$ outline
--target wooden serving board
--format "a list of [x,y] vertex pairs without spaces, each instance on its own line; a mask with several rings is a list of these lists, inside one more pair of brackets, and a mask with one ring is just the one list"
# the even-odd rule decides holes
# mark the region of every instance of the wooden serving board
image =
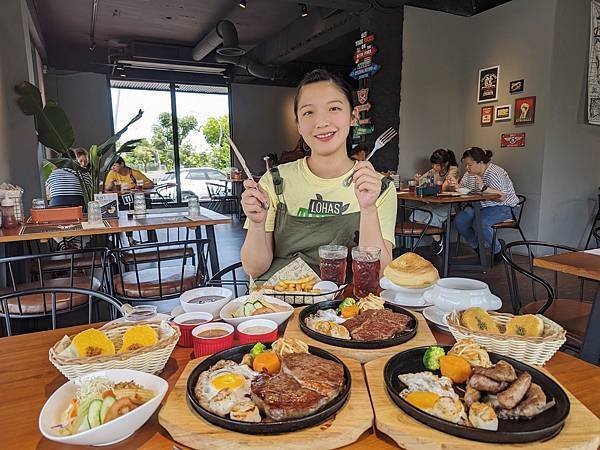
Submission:
[[[403,412],[393,401],[389,396],[386,389],[383,375],[384,367],[390,357],[385,357],[368,362],[364,367],[375,415],[375,425],[377,429],[391,437],[402,448],[408,450],[416,449],[421,450],[465,450],[488,450],[502,448],[524,448],[533,450],[578,449],[596,450],[600,444],[600,420],[574,397],[570,392],[563,387],[570,401],[570,413],[560,434],[547,442],[535,442],[523,444],[496,444],[467,440],[437,430],[421,423]],[[556,381],[545,369],[537,367],[542,371]]]
[[313,427],[289,433],[272,435],[249,435],[228,430],[209,423],[193,411],[187,400],[186,391],[187,380],[191,372],[203,359],[196,359],[188,363],[159,413],[159,422],[169,433],[175,441],[194,449],[258,449],[263,450],[270,449],[303,450],[312,446],[321,449],[332,449],[351,444],[373,425],[373,412],[370,406],[369,395],[361,364],[353,360],[343,360],[351,373],[352,381],[350,394],[346,403],[336,414],[326,421]]
[[417,318],[418,324],[417,332],[413,338],[406,342],[395,346],[378,349],[359,349],[339,347],[327,344],[316,340],[308,336],[300,329],[299,322],[299,315],[303,308],[296,308],[293,315],[289,319],[284,335],[285,338],[293,337],[301,340],[312,346],[319,347],[328,351],[341,358],[351,358],[357,360],[362,363],[365,363],[384,356],[388,357],[405,350],[421,346],[436,345],[436,341],[424,317],[419,312],[413,312],[413,315]]

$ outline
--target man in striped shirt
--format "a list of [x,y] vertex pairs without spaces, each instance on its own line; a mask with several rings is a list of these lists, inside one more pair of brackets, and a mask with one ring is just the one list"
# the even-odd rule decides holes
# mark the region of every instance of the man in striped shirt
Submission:
[[[481,230],[475,230],[475,213],[472,207],[465,208],[456,215],[455,223],[459,233],[474,250],[479,251],[477,241],[477,233],[481,231],[484,243],[487,248],[491,247],[493,235],[492,225],[512,219],[512,208],[516,206],[519,200],[515,193],[512,181],[504,169],[490,162],[493,155],[491,151],[473,147],[464,152],[462,160],[468,170],[460,182],[461,186],[487,193],[499,194],[501,198],[495,201],[481,201]],[[500,261],[500,245],[497,241],[493,250],[495,264]]]
[[[85,200],[80,179],[86,186],[91,187],[92,182],[90,174],[86,172],[78,172],[72,169],[66,168],[56,168],[50,175],[46,181],[46,191],[50,201],[49,206],[82,206],[85,208]],[[87,164],[87,151],[81,147],[75,150],[79,164],[84,168]]]

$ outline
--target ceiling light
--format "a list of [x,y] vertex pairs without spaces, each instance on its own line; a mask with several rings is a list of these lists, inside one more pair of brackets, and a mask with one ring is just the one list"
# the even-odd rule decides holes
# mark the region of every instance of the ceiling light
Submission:
[[124,67],[128,67],[138,69],[161,70],[180,72],[197,73],[215,75],[223,73],[227,68],[220,66],[177,64],[163,63],[155,61],[131,60],[125,59],[121,59],[117,62]]
[[246,8],[247,6],[247,1],[245,0],[239,0],[239,6],[242,8]]
[[300,3],[301,11],[301,17],[305,17],[308,16],[308,7],[306,4],[302,3]]

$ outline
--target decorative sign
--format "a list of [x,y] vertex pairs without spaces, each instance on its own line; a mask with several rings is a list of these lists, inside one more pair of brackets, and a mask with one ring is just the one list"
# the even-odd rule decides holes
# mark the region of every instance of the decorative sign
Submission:
[[374,56],[378,49],[374,46],[368,46],[367,48],[363,49],[357,49],[356,54],[355,52],[354,59],[355,63],[358,63],[363,59]]
[[371,124],[371,118],[366,116],[367,112],[371,109],[371,103],[368,101],[369,97],[369,87],[371,77],[382,67],[373,61],[373,56],[377,53],[377,48],[373,45],[375,38],[375,34],[370,34],[366,31],[362,31],[359,40],[355,41],[356,49],[354,56],[355,67],[349,75],[358,80],[358,89],[356,93],[358,101],[358,105],[354,107],[354,119],[353,123],[354,129],[352,139],[365,145],[365,136],[374,133],[374,125]]
[[366,103],[368,99],[369,89],[370,88],[364,88],[362,89],[361,89],[356,92],[358,100],[361,105]]
[[481,115],[480,122],[481,126],[491,126],[493,121],[494,106],[485,106],[481,108]]
[[356,79],[360,79],[368,77],[373,75],[379,70],[381,66],[377,64],[373,63],[372,64],[366,67],[362,68],[359,69],[358,67],[352,70],[350,74],[350,76]]
[[513,94],[514,93],[522,92],[524,89],[524,79],[520,79],[522,80],[517,80],[509,82],[509,93]]
[[537,97],[533,96],[515,99],[514,125],[525,124],[533,124],[535,116],[535,108],[536,98]]
[[364,44],[367,44],[374,41],[375,35],[373,34],[362,37],[360,40],[355,41],[355,46],[358,47]]
[[102,219],[111,219],[119,217],[118,200],[118,193],[104,193],[102,194],[94,194],[94,199],[100,203],[101,209]]
[[368,111],[371,109],[371,105],[368,101],[367,103],[361,105],[357,105],[354,109],[358,112],[360,113],[361,112]]
[[478,85],[478,103],[493,101],[496,101],[498,97],[498,90],[499,72],[500,66],[494,66],[479,70]]
[[374,128],[373,124],[368,126],[359,126],[354,128],[354,134],[355,136],[359,136],[371,134],[374,132]]
[[510,120],[511,118],[511,105],[504,105],[500,106],[495,107],[495,120],[496,122]]
[[367,125],[371,123],[371,118],[369,117],[365,118],[363,118],[358,120],[358,123],[361,125]]
[[506,133],[501,135],[501,142],[500,147],[525,147],[525,139],[526,133]]

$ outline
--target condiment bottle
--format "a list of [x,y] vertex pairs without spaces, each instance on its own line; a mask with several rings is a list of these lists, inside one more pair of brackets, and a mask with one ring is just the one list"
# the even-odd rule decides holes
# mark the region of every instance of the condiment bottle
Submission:
[[1,203],[2,227],[6,229],[13,228],[17,228],[18,224],[15,214],[15,210],[14,201],[8,198],[4,198]]

